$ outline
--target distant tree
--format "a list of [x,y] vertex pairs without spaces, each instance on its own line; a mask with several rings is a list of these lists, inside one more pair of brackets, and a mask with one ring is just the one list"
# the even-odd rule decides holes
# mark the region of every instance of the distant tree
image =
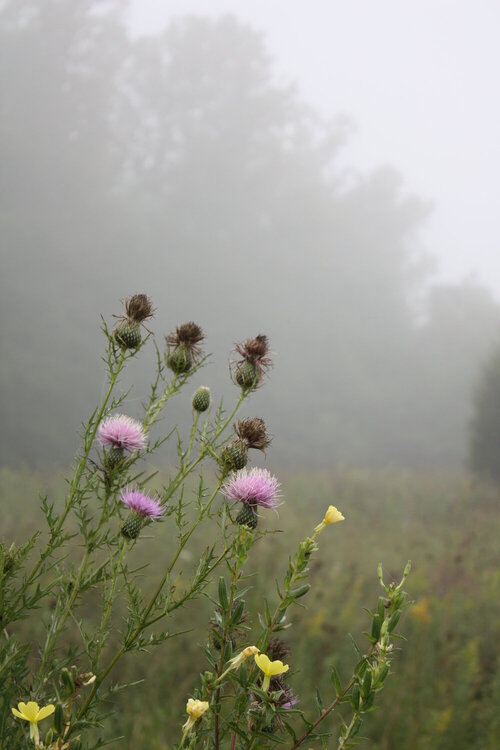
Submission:
[[480,475],[489,477],[500,483],[500,346],[497,347],[484,366],[474,397],[474,409],[470,432],[470,466],[473,471]]
[[[465,456],[467,395],[499,312],[487,294],[459,286],[432,293],[428,326],[417,326],[414,303],[429,289],[429,263],[418,242],[418,230],[429,209],[423,200],[405,194],[401,177],[391,167],[364,174],[345,171],[337,157],[352,127],[343,120],[327,124],[303,102],[293,87],[280,85],[261,34],[232,16],[210,19],[190,16],[149,37],[134,40],[125,32],[122,0],[4,0],[0,5],[0,192],[0,238],[6,253],[0,308],[4,354],[1,385],[6,395],[0,407],[2,461],[39,463],[70,461],[79,418],[102,384],[102,373],[91,366],[100,344],[94,332],[99,313],[110,315],[118,298],[144,290],[156,300],[164,318],[153,322],[157,332],[193,318],[218,335],[209,348],[217,356],[227,355],[234,341],[262,332],[269,335],[276,355],[273,383],[255,394],[253,409],[268,413],[282,462],[321,465],[459,465]],[[139,401],[149,379],[146,361],[131,377]],[[207,372],[211,386],[225,398],[233,397],[224,378]]]

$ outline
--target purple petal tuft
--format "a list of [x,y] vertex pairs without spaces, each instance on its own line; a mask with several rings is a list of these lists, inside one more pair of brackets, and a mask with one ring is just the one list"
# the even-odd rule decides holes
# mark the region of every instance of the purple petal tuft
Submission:
[[102,446],[107,446],[120,447],[129,452],[141,450],[145,448],[146,444],[146,439],[143,428],[141,423],[127,416],[118,414],[105,419],[99,426],[98,431],[98,438]]
[[121,501],[130,508],[130,510],[145,516],[155,519],[159,518],[163,513],[163,509],[160,504],[158,496],[151,497],[143,493],[137,489],[131,489],[127,486],[120,494]]
[[228,500],[237,500],[246,505],[259,505],[265,508],[275,508],[278,504],[277,500],[279,492],[280,485],[276,477],[272,476],[267,469],[252,468],[249,472],[247,469],[243,469],[232,475],[223,485],[222,490]]

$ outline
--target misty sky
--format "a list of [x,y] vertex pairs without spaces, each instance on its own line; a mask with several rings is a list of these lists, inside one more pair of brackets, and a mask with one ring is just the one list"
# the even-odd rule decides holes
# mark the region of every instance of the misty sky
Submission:
[[500,179],[500,104],[498,95],[500,63],[500,0],[344,0],[130,0],[129,25],[135,34],[156,33],[175,17],[190,13],[214,16],[230,12],[264,32],[280,82],[296,82],[304,99],[329,119],[344,113],[352,118],[358,128],[342,155],[343,166],[365,170],[387,163],[393,164],[403,173],[406,189],[434,202],[434,211],[421,234],[424,247],[439,257],[439,274],[455,282],[474,273],[500,296],[500,225],[498,202]]

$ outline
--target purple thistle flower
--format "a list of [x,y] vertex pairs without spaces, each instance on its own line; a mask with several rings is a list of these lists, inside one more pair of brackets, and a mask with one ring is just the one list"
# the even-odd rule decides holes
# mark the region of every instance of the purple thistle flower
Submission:
[[163,513],[163,509],[160,504],[158,496],[151,497],[143,493],[138,489],[131,489],[127,486],[124,490],[121,491],[120,498],[123,503],[128,506],[131,511],[143,516],[155,519],[159,518]]
[[280,485],[276,477],[272,476],[267,469],[254,468],[249,471],[244,469],[232,474],[222,487],[222,491],[228,500],[236,500],[241,502],[247,506],[252,506],[259,505],[263,507],[272,509],[277,507],[278,492]]
[[99,425],[98,432],[98,438],[102,446],[108,446],[117,447],[129,452],[137,451],[145,448],[146,444],[146,439],[143,428],[141,423],[125,415],[118,414],[107,418]]

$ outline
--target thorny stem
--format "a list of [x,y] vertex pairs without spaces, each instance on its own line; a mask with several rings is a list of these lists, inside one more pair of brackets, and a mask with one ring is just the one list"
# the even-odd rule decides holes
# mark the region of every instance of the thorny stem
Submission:
[[73,503],[74,498],[79,487],[80,481],[85,470],[90,452],[100,423],[105,412],[112,392],[123,366],[125,359],[125,350],[121,350],[120,357],[116,369],[111,369],[109,385],[101,406],[94,419],[94,423],[89,435],[85,437],[84,452],[78,463],[77,469],[71,483],[69,494],[63,511],[52,533],[46,549],[41,554],[39,559],[21,588],[11,607],[15,607],[29,586],[37,577],[40,570],[45,560],[51,553],[53,540],[56,539],[60,532]]
[[[91,702],[98,688],[114,666],[124,653],[131,648],[137,638],[144,629],[176,609],[189,598],[193,591],[193,586],[180,600],[169,607],[158,617],[151,620],[147,620],[165,584],[168,579],[181,552],[187,542],[198,525],[209,510],[221,486],[221,480],[207,502],[200,510],[198,517],[193,523],[187,533],[183,536],[180,544],[165,573],[152,596],[144,612],[138,625],[122,646],[102,673],[96,680],[88,697],[80,712],[79,717],[83,716]],[[206,573],[211,573],[220,562],[226,557],[228,551],[226,548]]]

